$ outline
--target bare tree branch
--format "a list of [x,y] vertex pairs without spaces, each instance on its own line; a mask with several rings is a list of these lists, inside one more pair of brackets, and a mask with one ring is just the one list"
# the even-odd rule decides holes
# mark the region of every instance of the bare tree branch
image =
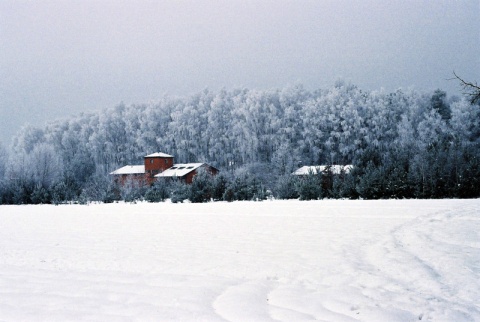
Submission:
[[468,82],[459,77],[455,72],[453,72],[455,79],[459,80],[463,90],[463,94],[467,96],[472,104],[474,104],[478,102],[480,102],[480,86],[476,83]]

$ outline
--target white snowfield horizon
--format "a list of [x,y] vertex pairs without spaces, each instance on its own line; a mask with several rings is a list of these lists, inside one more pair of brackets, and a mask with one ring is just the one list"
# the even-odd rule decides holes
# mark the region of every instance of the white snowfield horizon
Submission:
[[279,201],[190,204],[161,203],[17,206],[0,206],[0,321],[390,321],[480,321],[480,199],[472,200],[393,200],[363,201],[357,200]]

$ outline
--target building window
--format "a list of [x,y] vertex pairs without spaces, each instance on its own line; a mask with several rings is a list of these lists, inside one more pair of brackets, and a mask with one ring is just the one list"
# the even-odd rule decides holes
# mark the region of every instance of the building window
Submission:
[[150,164],[153,164],[154,162],[154,160],[152,159],[150,159]]
[[165,159],[165,164],[168,164],[168,159]]

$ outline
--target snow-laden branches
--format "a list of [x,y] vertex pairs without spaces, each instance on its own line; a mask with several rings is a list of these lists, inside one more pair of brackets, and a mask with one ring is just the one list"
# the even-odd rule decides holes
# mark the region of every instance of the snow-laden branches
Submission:
[[480,86],[476,83],[478,82],[470,82],[466,81],[460,77],[454,72],[453,73],[455,77],[461,84],[463,90],[463,94],[467,96],[471,104],[473,104],[480,103]]

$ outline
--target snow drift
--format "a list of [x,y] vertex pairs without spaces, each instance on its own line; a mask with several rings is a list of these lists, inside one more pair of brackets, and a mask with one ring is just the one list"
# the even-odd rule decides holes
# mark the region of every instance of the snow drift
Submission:
[[426,321],[480,321],[480,200],[425,200],[347,201],[329,200],[308,202],[281,201],[190,204],[157,203],[42,206],[0,206],[0,321],[166,321],[170,320],[193,321]]

